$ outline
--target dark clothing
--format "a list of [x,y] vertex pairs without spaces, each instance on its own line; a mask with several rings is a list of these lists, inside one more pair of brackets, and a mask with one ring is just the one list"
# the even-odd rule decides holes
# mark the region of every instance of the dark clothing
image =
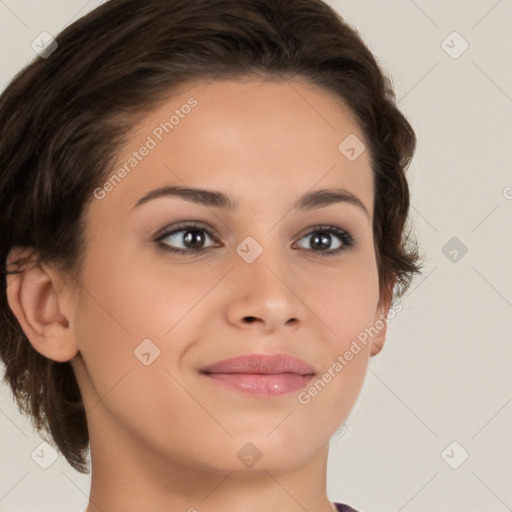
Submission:
[[339,512],[357,512],[356,510],[351,507],[350,506],[339,503],[334,502],[334,504]]

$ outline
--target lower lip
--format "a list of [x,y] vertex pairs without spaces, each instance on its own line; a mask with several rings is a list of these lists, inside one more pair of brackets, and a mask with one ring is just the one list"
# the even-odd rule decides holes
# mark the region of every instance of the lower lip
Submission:
[[268,397],[277,396],[292,392],[297,391],[303,388],[313,379],[314,375],[303,375],[286,373],[278,374],[253,374],[231,373],[213,373],[204,375],[226,388],[257,396]]

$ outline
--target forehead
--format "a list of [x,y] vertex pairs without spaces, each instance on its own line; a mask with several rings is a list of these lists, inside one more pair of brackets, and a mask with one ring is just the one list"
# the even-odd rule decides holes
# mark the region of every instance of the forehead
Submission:
[[[224,191],[253,211],[264,200],[267,208],[271,205],[287,204],[307,191],[316,188],[343,187],[360,197],[373,216],[373,178],[368,151],[364,151],[364,136],[351,111],[341,99],[317,86],[297,81],[216,80],[208,83],[190,82],[182,85],[166,100],[135,126],[110,175],[122,174],[122,178],[114,180],[101,206],[126,212],[149,190],[167,185],[198,187]],[[361,154],[346,154],[347,144]]]

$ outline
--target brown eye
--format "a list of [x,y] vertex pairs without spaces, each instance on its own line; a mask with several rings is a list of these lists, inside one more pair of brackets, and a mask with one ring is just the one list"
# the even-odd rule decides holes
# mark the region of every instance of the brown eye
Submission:
[[[355,242],[354,238],[346,231],[334,226],[317,226],[300,240],[309,238],[309,242],[307,244],[312,248],[306,247],[301,247],[301,249],[311,250],[328,256],[337,254],[352,247]],[[333,238],[337,238],[339,242],[333,242]],[[334,249],[332,247],[334,243]]]
[[[214,240],[214,239],[207,229],[201,226],[193,224],[186,224],[164,233],[155,240],[164,249],[171,252],[182,254],[190,253],[191,254],[203,252],[208,248],[204,246],[208,239]],[[181,245],[181,247],[170,247],[171,242],[174,245]]]

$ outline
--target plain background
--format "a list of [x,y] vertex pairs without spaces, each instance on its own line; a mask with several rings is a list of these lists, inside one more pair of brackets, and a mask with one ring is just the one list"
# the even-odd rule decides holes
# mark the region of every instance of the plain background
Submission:
[[[363,390],[345,428],[332,437],[328,471],[328,492],[331,500],[345,502],[364,512],[499,512],[512,510],[512,176],[509,153],[512,139],[511,0],[450,1],[418,0],[329,0],[330,4],[356,28],[392,78],[401,107],[418,135],[418,150],[408,173],[412,197],[411,222],[427,260],[423,275],[415,280],[403,302],[403,310],[389,323],[387,343],[382,353],[372,360]],[[7,387],[0,387],[0,512],[84,511],[91,477],[75,472],[61,455],[47,470],[35,463],[31,455],[41,442],[26,418],[19,415]],[[64,27],[100,4],[95,0],[0,0],[0,90],[35,56],[30,44],[44,30],[56,36]]]

